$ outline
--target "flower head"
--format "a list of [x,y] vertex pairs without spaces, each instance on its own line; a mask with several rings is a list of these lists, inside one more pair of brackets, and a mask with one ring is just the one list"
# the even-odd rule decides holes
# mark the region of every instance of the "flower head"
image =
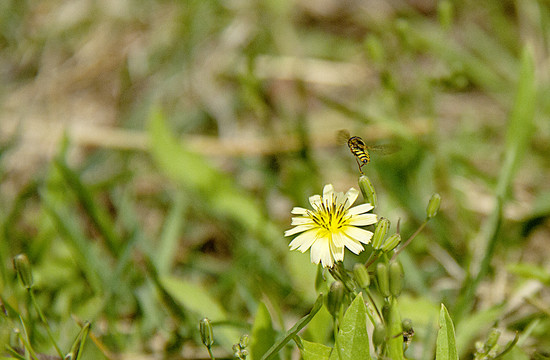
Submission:
[[335,192],[333,185],[329,184],[323,188],[323,196],[315,195],[308,198],[313,210],[298,207],[294,207],[291,213],[299,216],[293,217],[291,225],[296,227],[284,232],[286,237],[300,233],[289,245],[290,249],[304,252],[311,248],[311,261],[317,265],[320,261],[323,267],[333,267],[335,261],[342,261],[344,257],[344,247],[357,254],[364,250],[363,244],[369,244],[373,233],[359,227],[376,223],[377,219],[376,214],[366,214],[373,209],[373,205],[366,203],[351,207],[358,196],[358,190],[351,188],[347,193]]

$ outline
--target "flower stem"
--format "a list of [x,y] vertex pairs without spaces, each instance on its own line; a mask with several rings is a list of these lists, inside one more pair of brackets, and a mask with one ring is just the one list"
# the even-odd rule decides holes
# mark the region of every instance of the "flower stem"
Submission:
[[429,220],[425,220],[420,226],[394,254],[391,259],[391,261],[395,260],[399,253],[401,253],[410,243],[423,229],[426,225],[428,221]]
[[210,346],[207,347],[207,348],[209,355],[211,359],[211,360],[215,360],[215,357],[214,357]]
[[51,332],[51,331],[50,327],[39,306],[34,295],[32,288],[29,288],[28,291],[30,295],[33,305],[35,308],[41,320],[44,324],[46,328],[48,336],[49,337],[57,352],[60,357],[60,358],[64,358],[64,356],[57,344]]

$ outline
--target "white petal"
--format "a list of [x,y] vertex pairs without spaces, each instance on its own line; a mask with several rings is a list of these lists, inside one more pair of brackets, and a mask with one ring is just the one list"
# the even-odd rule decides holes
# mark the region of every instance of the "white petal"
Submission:
[[322,199],[320,195],[314,195],[310,197],[309,196],[309,201],[313,208],[314,209],[319,209],[322,203]]
[[335,244],[331,244],[331,252],[335,261],[343,261],[344,255],[344,246],[339,247],[334,245]]
[[353,215],[349,220],[348,223],[349,225],[358,226],[362,226],[369,225],[373,224],[377,222],[377,215],[375,214],[361,214],[357,215]]
[[318,264],[320,260],[323,267],[332,267],[334,263],[333,257],[330,248],[329,243],[329,239],[323,238],[317,241],[312,245],[311,250],[311,262]]
[[292,226],[314,224],[313,220],[311,218],[301,217],[293,217],[291,223]]
[[354,188],[350,188],[346,194],[347,195],[345,195],[348,201],[347,204],[346,208],[349,208],[354,203],[358,196],[359,192],[359,191]]
[[284,234],[284,236],[289,236],[308,230],[312,229],[315,226],[311,225],[299,225],[292,229],[286,230]]
[[290,250],[293,250],[297,249],[303,253],[304,252],[308,250],[315,241],[317,237],[316,235],[317,231],[315,230],[311,230],[303,233],[298,236],[289,244]]
[[323,199],[332,198],[332,194],[334,193],[334,188],[332,184],[328,184],[324,186],[323,191]]
[[344,228],[343,227],[342,231],[347,237],[363,243],[366,244],[370,243],[373,233],[370,231],[359,228],[352,226],[348,226]]
[[308,209],[303,208],[299,207],[294,207],[291,212],[292,214],[303,215],[307,214],[308,210]]
[[364,248],[362,244],[356,240],[349,238],[348,239],[345,246],[351,251],[356,254],[358,254],[364,250]]
[[348,214],[354,215],[366,213],[374,208],[371,204],[367,203],[364,203],[351,208],[348,210]]
[[327,185],[326,184],[323,190],[323,201],[329,209],[330,209],[336,200],[338,196],[338,193],[335,193],[334,188],[331,183]]
[[343,204],[345,202],[346,198],[345,196],[344,198],[344,193],[342,192],[334,192],[334,198],[336,199],[336,203],[339,204]]
[[331,245],[333,245],[337,247],[343,247],[344,245],[344,237],[346,236],[339,232],[334,232],[336,233],[332,233],[332,240]]
[[317,241],[312,244],[311,249],[310,256],[312,264],[313,263],[318,264],[323,256],[324,251],[328,252],[329,250],[328,246],[326,246],[324,241]]

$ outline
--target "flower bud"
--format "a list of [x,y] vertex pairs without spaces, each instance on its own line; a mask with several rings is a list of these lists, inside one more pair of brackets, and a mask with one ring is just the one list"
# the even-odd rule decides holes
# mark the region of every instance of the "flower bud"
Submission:
[[326,305],[328,310],[333,317],[337,317],[344,295],[344,284],[340,281],[336,281],[331,284],[330,289],[327,295],[326,300]]
[[[76,339],[71,347],[70,351],[65,357],[66,360],[71,359],[75,359],[79,358],[79,353],[81,357],[81,352],[83,348],[89,332],[91,326],[90,322],[86,321],[83,326],[78,335]],[[69,357],[70,354],[70,359]]]
[[385,301],[383,306],[382,309],[382,317],[384,320],[386,324],[387,324],[390,319],[391,307],[389,302]]
[[239,346],[242,348],[240,349],[244,349],[248,346],[249,342],[249,335],[247,334],[243,334],[245,335],[242,335],[239,342]]
[[385,297],[390,297],[389,281],[388,268],[386,264],[382,262],[379,262],[376,267],[376,273],[375,271],[379,292]]
[[24,287],[28,289],[32,288],[33,284],[33,279],[31,266],[27,256],[24,254],[20,254],[15,256],[14,261],[13,259],[15,269]]
[[357,263],[356,263],[353,268],[353,272],[356,283],[363,289],[367,289],[370,284],[370,276],[367,269],[366,268],[363,264]]
[[403,269],[401,265],[398,261],[390,262],[389,269],[389,281],[390,293],[395,297],[399,296],[403,287]]
[[497,346],[497,342],[501,334],[500,330],[493,328],[484,346],[486,352],[488,352],[495,347],[496,344]]
[[377,207],[377,197],[373,186],[368,177],[364,175],[361,175],[358,182],[363,196],[366,202],[370,203],[373,207]]
[[207,318],[202,318],[204,319],[200,320],[199,327],[201,339],[202,343],[208,348],[210,348],[213,344],[214,343],[212,327],[210,320]]
[[385,335],[386,331],[385,326],[381,323],[377,323],[374,328],[372,336],[373,345],[378,348],[378,347],[382,346],[385,342]]
[[372,238],[372,247],[377,250],[381,248],[388,229],[390,225],[390,221],[389,220],[385,218],[381,218],[378,222],[375,229],[374,234]]
[[401,238],[400,234],[393,234],[393,235],[387,238],[384,242],[381,248],[382,251],[387,252],[391,251],[392,250],[401,242]]
[[427,208],[427,219],[431,219],[432,218],[437,214],[440,207],[441,200],[441,196],[437,193],[434,193],[430,199]]

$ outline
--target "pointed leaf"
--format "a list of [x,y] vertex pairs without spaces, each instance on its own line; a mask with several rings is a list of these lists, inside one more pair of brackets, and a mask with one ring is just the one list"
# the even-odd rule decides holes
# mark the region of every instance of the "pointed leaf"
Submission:
[[322,344],[311,342],[305,340],[301,340],[303,348],[301,349],[301,353],[303,360],[328,360],[332,350],[332,348]]
[[346,311],[337,336],[335,346],[330,359],[351,360],[370,360],[369,341],[366,326],[366,307],[361,293],[359,293]]
[[276,332],[273,328],[272,324],[272,320],[268,310],[265,304],[261,302],[258,307],[253,326],[250,348],[251,354],[253,359],[260,359],[271,347],[275,342]]
[[449,314],[445,306],[442,303],[441,306],[439,324],[440,327],[437,338],[436,360],[457,360],[459,359],[456,346],[454,326]]

